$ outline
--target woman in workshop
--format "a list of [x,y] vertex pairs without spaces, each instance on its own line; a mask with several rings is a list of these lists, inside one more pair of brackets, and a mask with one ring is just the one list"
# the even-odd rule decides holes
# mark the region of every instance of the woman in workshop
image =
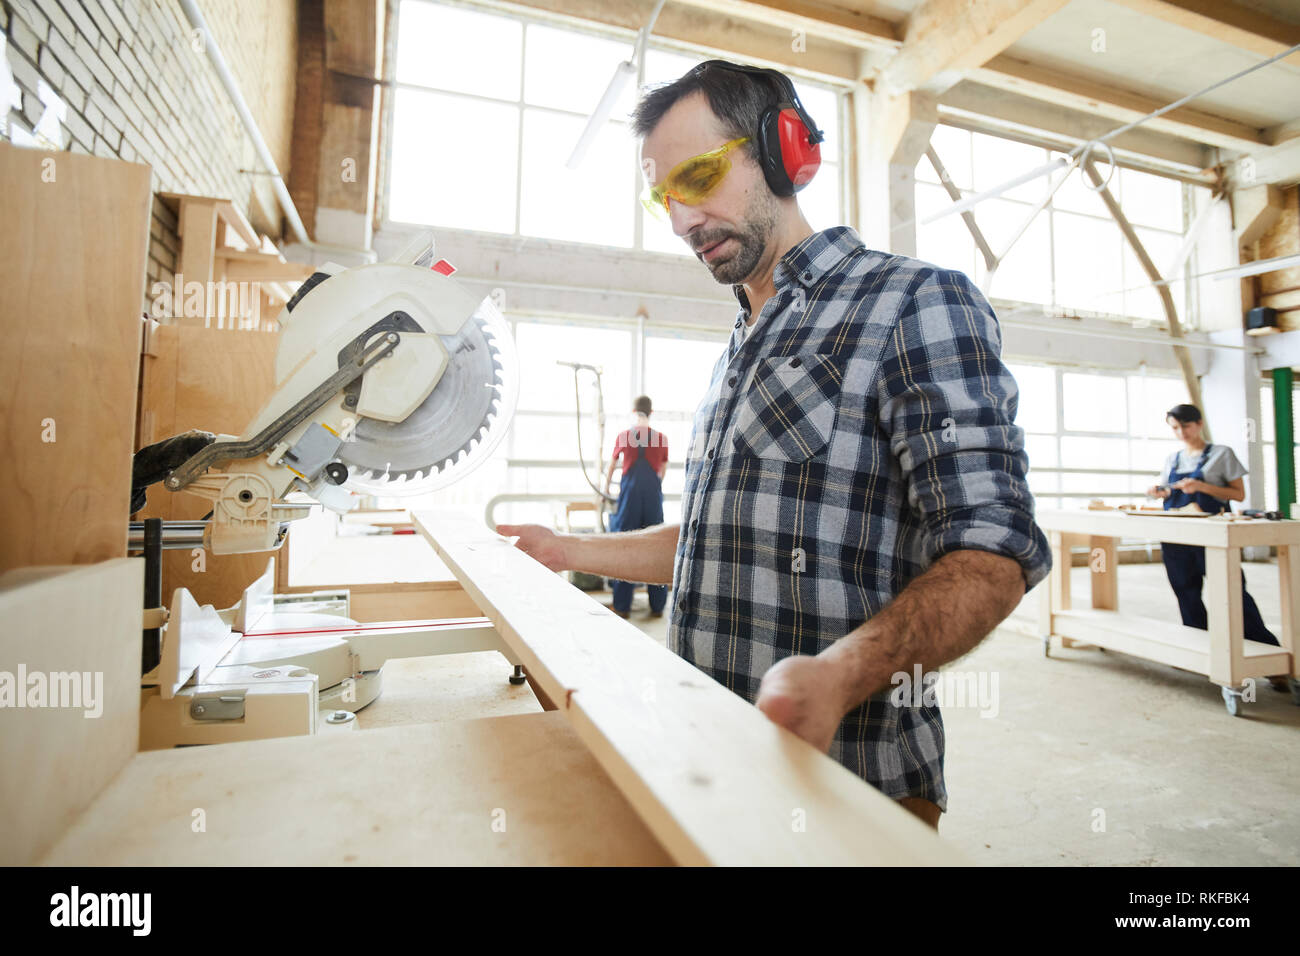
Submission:
[[[1230,509],[1229,501],[1245,501],[1243,477],[1248,472],[1228,445],[1206,443],[1203,434],[1203,421],[1201,411],[1192,404],[1178,404],[1167,412],[1166,421],[1185,447],[1169,455],[1161,474],[1162,483],[1148,488],[1147,496],[1163,500],[1165,510],[1185,508],[1194,503],[1203,511],[1212,514]],[[1205,549],[1201,546],[1161,542],[1162,556],[1170,584],[1176,596],[1184,625],[1207,630],[1207,611],[1202,600],[1202,586],[1205,573]],[[1242,605],[1244,638],[1266,644],[1279,645],[1278,638],[1265,626],[1255,601],[1246,590],[1244,570],[1242,576]],[[1287,690],[1285,678],[1269,678],[1275,689]]]

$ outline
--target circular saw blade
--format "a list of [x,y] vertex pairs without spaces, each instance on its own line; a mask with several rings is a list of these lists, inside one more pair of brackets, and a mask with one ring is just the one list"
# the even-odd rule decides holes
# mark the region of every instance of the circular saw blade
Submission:
[[457,334],[440,336],[450,358],[433,392],[403,421],[394,423],[364,417],[358,420],[352,439],[343,443],[338,458],[368,479],[413,481],[454,467],[485,435],[498,413],[505,381],[500,352],[487,324],[476,315],[468,320]]

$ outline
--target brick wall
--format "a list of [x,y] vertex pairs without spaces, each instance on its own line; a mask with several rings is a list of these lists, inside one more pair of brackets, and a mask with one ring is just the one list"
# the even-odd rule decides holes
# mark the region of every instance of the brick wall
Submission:
[[[23,109],[9,111],[9,125],[32,132],[45,108],[38,98],[38,83],[42,78],[68,106],[62,132],[66,149],[151,165],[154,191],[229,198],[263,231],[279,236],[280,218],[265,175],[256,175],[259,165],[253,147],[188,20],[176,0],[0,0],[0,25],[7,37],[6,57],[23,97]],[[281,172],[287,175],[293,111],[296,27],[296,0],[198,0],[200,8],[235,77]],[[171,282],[179,245],[175,213],[155,197],[147,280]]]

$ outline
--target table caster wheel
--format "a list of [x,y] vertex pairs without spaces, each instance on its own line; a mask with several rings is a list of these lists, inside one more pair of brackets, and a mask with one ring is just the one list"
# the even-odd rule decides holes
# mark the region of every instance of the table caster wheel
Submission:
[[1226,709],[1229,715],[1236,717],[1240,715],[1241,701],[1241,692],[1229,687],[1224,686],[1221,690]]
[[1288,683],[1293,699],[1295,705],[1300,706],[1300,681],[1293,677],[1288,677]]
[[514,672],[509,678],[509,684],[517,686],[526,683],[526,677],[521,665],[516,665],[514,668]]

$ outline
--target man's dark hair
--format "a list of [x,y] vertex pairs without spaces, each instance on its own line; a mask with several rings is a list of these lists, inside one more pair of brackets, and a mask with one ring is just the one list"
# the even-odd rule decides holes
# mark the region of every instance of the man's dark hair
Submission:
[[1166,419],[1172,418],[1182,424],[1202,421],[1202,415],[1200,410],[1194,405],[1185,403],[1176,405],[1167,412]]
[[649,416],[652,411],[651,399],[647,396],[643,395],[638,397],[634,400],[633,411]]
[[742,72],[707,63],[694,68],[675,81],[655,88],[645,93],[632,112],[632,127],[636,137],[643,138],[654,130],[667,112],[684,97],[700,91],[705,95],[712,111],[719,120],[729,139],[751,136],[744,148],[755,161],[759,157],[757,136],[760,118],[765,111],[783,101],[786,95],[775,78],[769,75]]

